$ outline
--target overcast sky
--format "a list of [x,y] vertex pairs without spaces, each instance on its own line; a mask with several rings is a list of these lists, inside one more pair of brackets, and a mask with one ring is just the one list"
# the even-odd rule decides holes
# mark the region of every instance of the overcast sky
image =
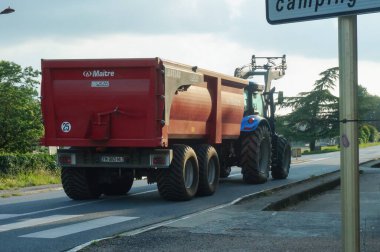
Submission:
[[[252,54],[259,56],[276,56],[287,55],[288,69],[286,76],[276,83],[277,89],[283,90],[286,96],[293,96],[302,91],[309,91],[321,71],[338,65],[338,22],[337,18],[273,26],[267,23],[265,15],[265,0],[259,0],[83,0],[0,0],[0,10],[10,6],[17,11],[8,15],[0,15],[0,59],[40,69],[40,58],[52,59],[61,58],[119,58],[142,57],[159,57],[232,75],[236,67],[249,63]],[[380,13],[358,16],[359,68],[359,83],[366,87],[370,93],[380,95],[380,85],[377,74],[380,70]]]

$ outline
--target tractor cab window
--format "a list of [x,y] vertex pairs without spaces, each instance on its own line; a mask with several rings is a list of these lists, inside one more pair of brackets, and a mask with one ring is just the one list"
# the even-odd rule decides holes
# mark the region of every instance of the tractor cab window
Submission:
[[258,114],[259,115],[264,116],[264,108],[262,95],[259,93],[253,93],[252,96],[252,104],[254,112]]
[[251,98],[248,89],[245,89],[244,92],[244,116],[256,114],[263,116],[264,116],[264,108],[262,95],[259,93],[252,93],[252,94]]
[[249,104],[248,95],[248,91],[246,88],[244,91],[244,114],[245,116],[248,110],[249,105],[247,104]]

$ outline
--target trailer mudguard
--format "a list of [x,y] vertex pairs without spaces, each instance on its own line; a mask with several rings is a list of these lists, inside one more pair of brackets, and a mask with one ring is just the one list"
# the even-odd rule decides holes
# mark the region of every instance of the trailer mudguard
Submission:
[[264,118],[258,115],[248,115],[250,116],[246,116],[242,119],[241,126],[241,132],[252,132],[256,130],[259,125],[263,123],[267,125],[270,129],[268,121]]

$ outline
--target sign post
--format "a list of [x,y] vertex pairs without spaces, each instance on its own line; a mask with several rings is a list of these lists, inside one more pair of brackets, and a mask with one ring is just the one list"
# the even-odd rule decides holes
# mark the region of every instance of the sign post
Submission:
[[339,65],[340,73],[339,77],[340,87],[340,98],[339,102],[340,122],[341,154],[341,190],[342,232],[342,251],[348,252],[352,251],[360,251],[360,220],[359,187],[359,171],[358,167],[359,159],[358,145],[357,98],[358,81],[357,72],[357,16],[352,16],[338,17],[339,37]]
[[338,17],[339,33],[339,41],[340,97],[339,101],[340,117],[341,166],[342,232],[342,251],[360,251],[360,222],[359,187],[359,172],[358,165],[359,161],[358,140],[358,119],[357,100],[358,78],[357,37],[357,14],[380,12],[380,1],[368,0],[301,0],[297,1],[291,0],[266,0],[266,9],[267,21],[271,24],[278,24],[303,21],[320,19],[334,17]]

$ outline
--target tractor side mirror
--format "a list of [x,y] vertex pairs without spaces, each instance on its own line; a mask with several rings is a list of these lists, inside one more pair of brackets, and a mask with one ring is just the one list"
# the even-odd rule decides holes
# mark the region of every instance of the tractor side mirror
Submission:
[[284,100],[284,98],[283,91],[279,91],[278,93],[278,97],[277,104],[279,105],[283,104]]

